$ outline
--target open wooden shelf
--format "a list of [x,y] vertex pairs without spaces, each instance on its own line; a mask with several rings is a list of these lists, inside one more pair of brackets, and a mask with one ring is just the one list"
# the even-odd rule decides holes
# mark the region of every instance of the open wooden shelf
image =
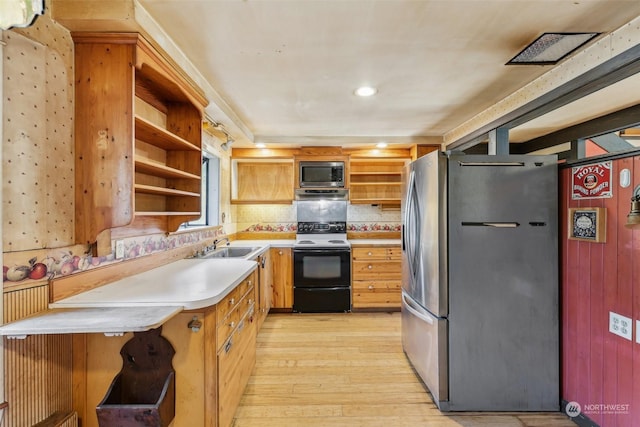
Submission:
[[402,172],[405,165],[409,162],[409,158],[352,158],[350,162],[350,202],[353,204],[366,204],[389,205],[397,206],[401,204]]
[[135,191],[139,193],[158,195],[169,196],[179,196],[196,197],[200,197],[199,193],[190,192],[186,191],[154,186],[138,184],[135,184]]
[[[134,227],[134,216],[157,216],[157,220],[147,229],[175,232],[182,223],[200,217],[201,202],[202,144],[201,136],[203,111],[207,102],[203,92],[190,81],[140,34],[133,32],[114,33],[82,31],[73,33],[76,83],[75,88],[76,182],[76,241],[94,243],[106,229]],[[99,254],[110,254],[111,241],[97,245]],[[103,200],[114,201],[110,206],[104,206]],[[94,145],[86,142],[95,140],[97,135],[99,139]]]
[[141,117],[137,116],[135,118],[135,134],[136,138],[147,143],[163,149],[171,151],[178,150],[183,150],[200,151],[200,148],[172,133],[160,127]]
[[178,178],[200,180],[200,176],[169,167],[159,162],[154,161],[137,156],[135,158],[135,171],[164,178]]
[[200,212],[181,212],[183,211],[178,212],[164,211],[136,211],[135,214],[137,216],[196,216],[196,217],[200,215]]

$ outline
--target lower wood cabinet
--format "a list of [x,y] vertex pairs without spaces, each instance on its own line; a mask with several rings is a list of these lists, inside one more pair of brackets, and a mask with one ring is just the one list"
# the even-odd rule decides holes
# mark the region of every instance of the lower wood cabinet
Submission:
[[[257,317],[256,312],[258,271],[256,270],[215,306],[180,313],[162,325],[162,334],[171,344],[175,350],[172,362],[175,373],[175,416],[171,427],[191,427],[195,426],[220,427],[229,427],[232,423],[234,415],[255,363],[256,352]],[[124,344],[132,338],[133,334],[128,333],[123,336],[108,337],[102,334],[74,334],[73,339],[73,351],[74,369],[73,373],[74,409],[78,412],[82,427],[98,427],[96,407],[104,398],[111,383],[122,367],[123,361],[119,353]],[[194,319],[201,325],[196,332],[190,328]]]
[[271,248],[272,275],[273,279],[273,301],[272,308],[277,309],[293,309],[293,265],[292,248]]
[[271,256],[271,251],[267,250],[257,258],[258,266],[257,302],[257,314],[258,330],[261,328],[268,314],[272,304],[273,298],[273,280]]
[[398,310],[401,306],[401,250],[399,245],[383,246],[374,246],[352,247],[352,309],[391,309]]
[[[219,305],[223,309],[217,312],[225,317],[218,325],[218,347],[217,360],[218,374],[217,378],[218,406],[218,427],[226,427],[231,425],[237,407],[256,361],[256,347],[257,317],[255,311],[257,290],[254,279],[242,283],[227,297]],[[254,272],[253,279],[258,276]]]

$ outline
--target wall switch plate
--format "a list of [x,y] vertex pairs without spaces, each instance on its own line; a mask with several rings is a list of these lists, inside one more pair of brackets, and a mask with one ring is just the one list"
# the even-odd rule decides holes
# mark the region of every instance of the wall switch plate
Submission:
[[120,259],[124,258],[124,249],[125,251],[124,245],[124,241],[122,240],[116,240],[115,245],[115,259]]
[[640,344],[640,320],[636,320],[636,343]]
[[609,316],[609,331],[614,334],[631,341],[633,334],[632,336],[633,323],[632,319],[610,311]]

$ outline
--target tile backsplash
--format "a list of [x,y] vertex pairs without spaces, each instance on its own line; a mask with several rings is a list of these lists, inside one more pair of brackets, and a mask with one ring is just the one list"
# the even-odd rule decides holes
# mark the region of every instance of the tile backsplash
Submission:
[[[296,202],[290,205],[238,205],[236,212],[237,230],[257,231],[262,230],[279,230],[290,231],[290,225],[296,223]],[[399,209],[391,210],[383,210],[380,206],[364,205],[355,205],[349,204],[347,210],[347,224],[351,230],[360,230],[393,231],[398,229],[401,221]]]

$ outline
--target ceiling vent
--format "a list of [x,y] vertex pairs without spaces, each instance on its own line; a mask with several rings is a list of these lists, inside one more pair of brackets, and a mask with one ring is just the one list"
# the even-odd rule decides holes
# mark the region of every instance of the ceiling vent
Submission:
[[509,61],[505,65],[552,65],[557,63],[568,55],[587,43],[601,33],[591,32],[589,33],[544,33]]

